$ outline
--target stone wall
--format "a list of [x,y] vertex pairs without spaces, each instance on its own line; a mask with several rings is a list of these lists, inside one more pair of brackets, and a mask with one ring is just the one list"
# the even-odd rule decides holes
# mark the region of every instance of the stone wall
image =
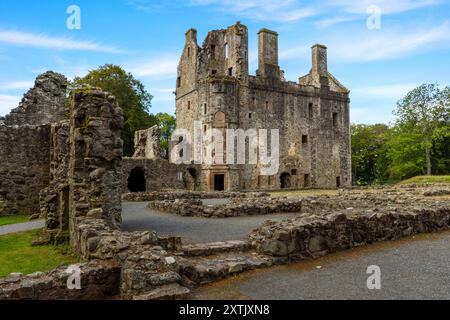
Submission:
[[49,185],[50,159],[50,125],[36,126],[10,126],[0,125],[0,215],[10,215],[15,214],[30,215],[39,213],[39,192]]
[[242,216],[257,215],[264,215],[277,213],[300,212],[301,210],[302,201],[284,198],[258,197],[260,198],[232,198],[229,203],[218,205],[204,205],[201,200],[185,199],[154,201],[149,203],[148,207],[154,210],[171,213],[183,216],[188,216],[211,217],[218,218]]
[[119,294],[120,278],[120,268],[114,263],[110,261],[105,261],[93,260],[88,262],[74,265],[74,267],[80,268],[81,274],[81,290],[69,290],[67,287],[67,281],[71,273],[69,273],[67,267],[62,266],[48,273],[39,272],[24,276],[21,274],[12,274],[8,277],[0,280],[0,300],[79,300],[110,299]]
[[303,200],[302,215],[296,218],[278,222],[268,221],[249,235],[253,245],[260,253],[285,259],[296,260],[319,257],[331,253],[380,241],[393,240],[420,233],[433,232],[448,229],[450,225],[450,206],[448,201],[442,200],[429,200],[409,194],[400,195],[396,192],[377,195],[373,194],[356,192],[342,195],[337,197],[330,196],[316,197]]
[[70,117],[69,156],[69,226],[71,245],[78,250],[80,243],[80,239],[78,239],[77,226],[83,219],[102,219],[109,226],[114,229],[119,229],[121,225],[121,197],[122,159],[123,145],[120,135],[123,124],[123,118],[122,111],[115,102],[115,98],[107,93],[93,88],[81,88],[74,91]]
[[161,130],[158,126],[154,126],[148,129],[136,131],[134,139],[135,151],[133,158],[143,158],[155,160],[156,159],[162,159],[162,155],[160,142],[161,136]]
[[145,181],[145,190],[139,190],[142,191],[156,191],[166,189],[176,189],[180,190],[188,188],[186,180],[188,174],[186,166],[173,164],[166,160],[162,159],[129,158],[128,158],[124,158],[123,161],[122,188],[125,193],[133,191],[129,189],[130,176],[134,168],[143,173],[143,177]]
[[68,240],[69,201],[69,182],[68,178],[69,170],[69,140],[70,130],[69,121],[63,121],[56,124],[52,124],[51,129],[50,164],[50,182],[49,186],[40,192],[40,217],[46,219],[46,228],[49,237],[58,241],[63,240]]
[[[258,70],[256,76],[248,74],[248,31],[246,26],[238,23],[223,30],[214,30],[209,32],[201,47],[197,43],[195,30],[188,31],[185,45],[179,62],[178,75],[180,80],[177,84],[176,101],[177,129],[187,129],[193,138],[195,131],[207,132],[213,128],[225,132],[225,129],[279,129],[280,143],[280,164],[278,172],[269,176],[260,173],[261,163],[244,165],[221,164],[223,153],[215,149],[215,163],[211,165],[204,165],[199,173],[199,190],[210,191],[217,189],[214,180],[225,180],[225,191],[250,190],[266,190],[284,188],[331,188],[351,186],[350,121],[350,108],[349,91],[328,72],[326,46],[314,45],[312,49],[312,68],[308,74],[299,78],[298,82],[286,81],[278,64],[278,33],[263,28],[259,33]],[[200,149],[204,158],[208,152],[204,144],[200,148],[198,144],[187,147]],[[220,144],[232,146],[225,136]],[[194,121],[201,121],[202,128],[194,128]]]
[[263,192],[211,192],[187,191],[179,191],[168,190],[160,192],[156,191],[151,192],[133,193],[126,193],[122,195],[122,201],[134,201],[143,202],[161,200],[191,199],[215,199],[238,198],[249,198],[268,197],[270,194]]
[[17,108],[12,110],[10,114],[6,116],[4,121],[6,125],[40,125],[58,122],[68,118],[68,111],[66,105],[66,101],[67,79],[63,75],[49,71],[37,77],[34,87],[27,92]]

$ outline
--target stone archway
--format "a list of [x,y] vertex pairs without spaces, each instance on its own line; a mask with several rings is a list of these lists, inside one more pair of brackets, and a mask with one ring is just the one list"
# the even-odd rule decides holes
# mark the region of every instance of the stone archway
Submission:
[[145,170],[141,167],[136,167],[131,170],[127,182],[128,180],[128,190],[131,192],[144,192],[146,191],[146,187]]
[[289,173],[285,172],[280,175],[280,188],[283,189],[290,188],[291,186],[291,175]]

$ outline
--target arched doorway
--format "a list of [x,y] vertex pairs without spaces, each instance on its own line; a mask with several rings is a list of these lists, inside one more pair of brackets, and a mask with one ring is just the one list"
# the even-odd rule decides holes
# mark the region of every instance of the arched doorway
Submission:
[[145,192],[146,190],[146,184],[145,173],[144,169],[140,167],[137,167],[132,169],[129,175],[128,180],[128,190],[131,192]]
[[281,189],[290,188],[291,186],[291,175],[289,173],[285,172],[281,174],[280,179],[280,185]]

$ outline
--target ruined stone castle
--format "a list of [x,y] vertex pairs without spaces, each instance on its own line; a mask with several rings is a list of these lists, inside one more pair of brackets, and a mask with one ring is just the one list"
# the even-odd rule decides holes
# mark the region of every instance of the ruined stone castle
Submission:
[[[176,94],[177,129],[187,129],[193,137],[200,121],[203,133],[213,128],[223,131],[227,129],[279,129],[279,172],[273,175],[261,175],[259,161],[256,165],[227,163],[221,160],[226,156],[222,150],[227,150],[226,145],[236,141],[227,141],[226,133],[219,143],[222,148],[207,149],[202,146],[201,153],[213,152],[214,163],[190,169],[197,189],[206,191],[219,190],[246,190],[313,187],[320,188],[351,186],[351,154],[349,124],[349,91],[327,71],[327,47],[317,44],[312,47],[312,68],[308,74],[299,78],[298,82],[286,81],[278,62],[278,33],[263,28],[258,34],[258,69],[255,76],[249,74],[248,41],[247,27],[238,23],[224,30],[216,30],[209,32],[201,48],[197,42],[197,32],[193,29],[187,30],[185,46],[179,61]],[[199,147],[192,143],[192,149]]]
[[[137,192],[154,190],[179,189],[205,191],[223,190],[227,191],[314,187],[321,188],[350,186],[351,182],[351,167],[349,125],[349,92],[327,70],[327,50],[323,45],[315,45],[312,49],[312,70],[297,83],[285,81],[278,63],[278,33],[264,29],[259,32],[259,67],[255,77],[248,74],[248,34],[245,26],[238,23],[224,30],[210,31],[202,47],[197,44],[196,31],[192,29],[186,33],[186,43],[179,63],[176,93],[177,128],[194,131],[194,121],[202,121],[202,132],[214,127],[222,132],[228,129],[250,129],[279,129],[280,155],[278,173],[271,175],[260,175],[261,164],[223,164],[217,161],[210,165],[193,163],[175,164],[162,158],[159,148],[160,130],[156,127],[137,132],[135,139],[136,152],[133,157],[124,158],[115,184],[118,193]],[[67,78],[51,71],[37,77],[34,87],[27,92],[18,107],[0,121],[0,215],[17,214],[37,214],[41,211],[63,213],[68,190],[67,179],[72,159],[68,138],[73,124],[69,123],[70,109],[67,102]],[[214,160],[227,156],[214,148]],[[56,218],[46,220],[56,227],[59,223]],[[225,137],[220,143],[224,146],[230,143]],[[175,140],[172,149],[178,146]]]

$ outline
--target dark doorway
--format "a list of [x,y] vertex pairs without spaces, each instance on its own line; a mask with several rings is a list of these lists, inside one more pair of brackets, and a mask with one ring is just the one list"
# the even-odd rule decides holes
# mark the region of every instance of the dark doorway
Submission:
[[224,191],[225,189],[225,175],[223,174],[215,174],[214,177],[214,190],[217,191]]
[[310,176],[309,174],[305,174],[304,177],[304,188],[309,188],[311,184],[310,181]]
[[145,192],[146,190],[146,186],[145,173],[144,169],[140,167],[135,167],[137,168],[132,169],[128,178],[128,190],[131,192]]
[[280,177],[280,185],[281,189],[290,188],[291,186],[291,176],[290,174],[285,172],[286,173],[282,173]]
[[341,179],[339,175],[337,178],[336,176],[336,187],[339,188],[341,187]]

